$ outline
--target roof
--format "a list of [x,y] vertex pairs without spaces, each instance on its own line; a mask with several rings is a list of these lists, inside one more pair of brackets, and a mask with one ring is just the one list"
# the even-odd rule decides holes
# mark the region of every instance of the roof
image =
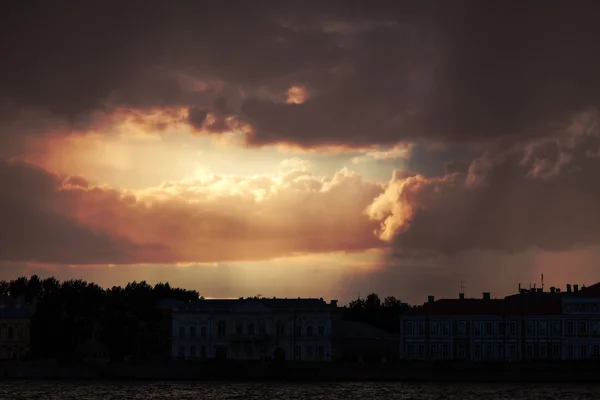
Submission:
[[504,299],[443,299],[430,303],[426,303],[422,306],[411,310],[406,314],[410,316],[425,316],[429,315],[442,316],[471,315],[540,315],[561,314],[561,304],[560,297],[556,296],[518,296]]
[[21,299],[14,299],[10,297],[2,297],[0,300],[0,319],[27,319],[32,317],[33,311],[33,307],[22,302]]
[[570,297],[587,298],[600,298],[600,283],[596,283],[596,284],[580,289],[576,292],[572,292]]
[[341,338],[379,339],[377,340],[393,339],[397,339],[392,335],[363,321],[349,321],[339,320],[334,322],[333,326],[334,336]]
[[201,299],[188,304],[184,304],[176,309],[180,312],[216,311],[225,312],[232,311],[257,312],[268,312],[280,310],[300,310],[304,311],[315,310],[330,310],[336,307],[320,299],[304,298],[299,299]]

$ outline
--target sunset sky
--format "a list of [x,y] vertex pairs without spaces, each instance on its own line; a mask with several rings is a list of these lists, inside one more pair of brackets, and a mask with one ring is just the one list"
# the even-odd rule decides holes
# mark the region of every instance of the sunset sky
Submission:
[[207,297],[271,296],[336,298],[343,302],[374,292],[421,304],[428,295],[456,297],[464,280],[467,296],[480,296],[483,290],[502,297],[545,276],[545,285],[590,284],[600,281],[600,27],[597,1],[526,1],[185,1],[115,0],[63,1],[16,1],[1,2],[0,8],[0,280],[35,274],[63,279],[82,278],[108,287],[139,279],[195,289]]

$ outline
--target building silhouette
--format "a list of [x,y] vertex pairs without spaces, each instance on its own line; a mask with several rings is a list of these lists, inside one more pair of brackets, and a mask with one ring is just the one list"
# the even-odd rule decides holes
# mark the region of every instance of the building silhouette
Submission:
[[579,289],[578,285],[567,285],[566,292],[552,287],[549,292],[542,289],[523,289],[517,294],[500,299],[492,299],[489,293],[484,293],[480,299],[465,298],[461,293],[457,299],[436,300],[431,295],[425,304],[410,311],[400,318],[400,353],[402,359],[427,361],[444,360],[497,361],[533,361],[586,360],[600,357],[600,283],[586,288]]

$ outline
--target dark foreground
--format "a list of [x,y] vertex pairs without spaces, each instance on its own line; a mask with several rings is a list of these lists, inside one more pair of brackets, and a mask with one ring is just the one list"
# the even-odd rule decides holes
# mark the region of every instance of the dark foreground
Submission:
[[484,399],[489,400],[529,400],[534,399],[555,400],[583,400],[600,398],[600,386],[555,384],[542,385],[530,384],[452,384],[402,383],[378,382],[312,383],[300,384],[271,382],[267,383],[171,382],[76,382],[25,381],[0,381],[0,399],[39,400],[37,399],[83,400],[152,399],[177,400],[200,399],[204,400],[243,399],[296,400],[300,399],[345,400],[421,399],[476,400]]
[[108,380],[112,381],[125,380],[176,381],[303,381],[312,382],[361,381],[434,382],[573,382],[600,383],[600,364],[596,362],[592,363],[509,363],[489,364],[467,363],[400,363],[388,364],[320,363],[254,364],[246,363],[197,363],[175,362],[164,364],[147,364],[139,365],[119,363],[100,365],[94,365],[78,362],[37,361],[9,362],[0,363],[0,379],[51,379],[74,380]]

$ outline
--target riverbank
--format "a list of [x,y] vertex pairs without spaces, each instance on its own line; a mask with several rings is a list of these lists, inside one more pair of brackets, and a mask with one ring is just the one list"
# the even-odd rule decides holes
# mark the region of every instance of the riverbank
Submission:
[[76,362],[60,362],[52,360],[45,361],[9,362],[0,363],[0,379],[59,380],[95,380],[162,381],[283,381],[306,382],[363,381],[430,382],[532,382],[600,383],[600,363],[508,363],[494,364],[458,363],[411,363],[377,364],[339,363],[287,363],[278,365],[270,364],[236,363],[196,363],[178,362],[136,365],[123,363],[113,363],[101,365],[93,365]]

